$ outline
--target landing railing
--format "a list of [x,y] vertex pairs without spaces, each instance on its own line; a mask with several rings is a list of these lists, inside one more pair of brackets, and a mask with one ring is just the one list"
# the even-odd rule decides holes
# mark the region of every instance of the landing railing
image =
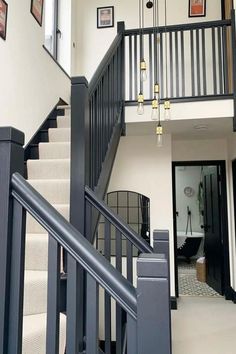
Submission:
[[[170,310],[169,297],[168,264],[165,256],[153,254],[139,256],[137,268],[137,289],[127,280],[86,240],[84,236],[70,224],[22,177],[24,166],[23,134],[11,128],[0,128],[0,193],[1,197],[0,208],[0,249],[1,253],[0,294],[1,298],[0,307],[1,312],[0,321],[0,354],[22,354],[22,339],[25,259],[25,228],[26,212],[30,213],[33,218],[38,221],[49,234],[48,261],[48,280],[46,346],[46,354],[59,354],[60,326],[60,280],[61,258],[60,250],[62,246],[68,253],[70,258],[70,267],[68,267],[67,300],[67,310],[73,303],[75,316],[67,315],[66,326],[66,354],[72,354],[82,353],[93,354],[103,353],[99,345],[99,327],[104,323],[99,314],[100,305],[99,301],[98,290],[99,285],[124,312],[127,318],[126,337],[120,344],[117,353],[123,353],[123,349],[129,354],[156,354],[157,350],[161,354],[171,354],[170,344],[169,317]],[[87,305],[85,310],[84,325],[82,329],[78,313],[80,298],[77,293],[81,286],[78,272],[74,272],[73,262],[78,266],[82,267],[86,281],[86,291]],[[110,346],[107,341],[105,348],[105,354],[111,354]],[[105,333],[107,334],[110,327],[105,322]],[[80,343],[80,329],[85,336]]]
[[[228,97],[232,97],[234,91],[233,76],[235,78],[233,67],[235,60],[235,25],[234,12],[232,12],[232,20],[215,21],[165,26],[158,27],[154,33],[153,28],[144,28],[143,33],[144,57],[147,64],[147,80],[143,84],[143,91],[145,100],[149,101],[153,99],[153,87],[156,79],[159,84],[161,101],[169,97],[170,101],[205,99],[219,99]],[[140,58],[140,29],[125,30],[126,66],[126,104],[136,103],[139,90]]]

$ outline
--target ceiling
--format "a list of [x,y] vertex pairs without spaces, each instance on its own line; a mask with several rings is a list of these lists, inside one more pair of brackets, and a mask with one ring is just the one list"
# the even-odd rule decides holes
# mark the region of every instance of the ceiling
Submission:
[[[232,118],[214,118],[208,119],[204,118],[204,119],[178,120],[163,122],[163,127],[164,133],[168,134],[172,134],[173,140],[191,140],[212,139],[225,138],[233,135],[233,125]],[[143,122],[139,123],[127,123],[127,135],[135,136],[148,135],[153,135],[155,131],[156,122]]]

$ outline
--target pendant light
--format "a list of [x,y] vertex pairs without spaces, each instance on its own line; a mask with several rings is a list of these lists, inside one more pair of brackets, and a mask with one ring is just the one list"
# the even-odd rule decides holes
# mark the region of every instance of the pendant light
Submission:
[[138,96],[138,102],[137,113],[140,115],[144,114],[144,97],[142,93],[140,92]]
[[156,143],[157,147],[162,147],[163,145],[163,126],[162,128],[161,123],[160,120],[156,128]]
[[144,49],[143,38],[144,20],[144,0],[139,0],[139,15],[140,21],[139,19],[140,25],[140,65],[140,79],[142,82],[146,81],[147,77],[147,67],[146,62],[144,58]]
[[154,120],[159,120],[160,111],[160,107],[159,86],[159,82],[158,84],[159,78],[159,74],[158,70],[159,66],[159,53],[157,39],[157,29],[159,25],[158,16],[159,16],[158,9],[158,0],[154,0],[153,3],[153,29],[154,49],[154,94],[152,102],[152,110],[151,119]]
[[139,34],[140,40],[140,83],[139,81],[140,88],[138,96],[138,100],[137,113],[140,115],[144,114],[144,102],[143,87],[143,83],[145,80],[147,75],[146,70],[146,63],[144,59],[144,54],[143,39],[143,35],[144,15],[144,0],[139,0],[139,28],[140,36]]
[[140,79],[142,82],[146,80],[147,80],[147,66],[146,62],[144,58],[144,54],[143,37],[144,19],[144,0],[140,0],[139,3],[140,3],[139,8],[140,8],[139,12],[140,24],[140,29],[141,33],[140,40]]

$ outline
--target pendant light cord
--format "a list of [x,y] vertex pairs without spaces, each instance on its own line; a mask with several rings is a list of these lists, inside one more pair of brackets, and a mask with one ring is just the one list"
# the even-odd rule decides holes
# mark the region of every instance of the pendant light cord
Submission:
[[141,59],[144,60],[144,52],[143,43],[144,27],[144,0],[141,0],[141,37],[142,41],[141,45],[142,57]]
[[[143,34],[144,16],[144,0],[139,0],[139,23],[140,41],[140,64],[141,66],[141,61],[144,60],[144,56],[143,41]],[[141,78],[141,69],[140,71],[140,94],[143,94],[143,84]]]
[[154,86],[157,82],[157,78],[156,61],[156,44],[157,46],[156,39],[156,0],[154,0],[153,3],[153,32],[154,48]]
[[167,99],[169,95],[168,92],[168,71],[167,54],[168,54],[167,49],[167,0],[165,0],[165,55],[166,59],[165,57],[166,63],[166,99]]

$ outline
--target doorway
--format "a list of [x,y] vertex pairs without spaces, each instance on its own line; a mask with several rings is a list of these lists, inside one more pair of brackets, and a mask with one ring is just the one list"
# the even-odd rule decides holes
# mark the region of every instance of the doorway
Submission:
[[175,270],[176,296],[182,295],[197,296],[227,296],[230,290],[229,254],[228,247],[227,212],[226,180],[225,161],[199,161],[191,162],[173,162],[173,209],[175,249]]

